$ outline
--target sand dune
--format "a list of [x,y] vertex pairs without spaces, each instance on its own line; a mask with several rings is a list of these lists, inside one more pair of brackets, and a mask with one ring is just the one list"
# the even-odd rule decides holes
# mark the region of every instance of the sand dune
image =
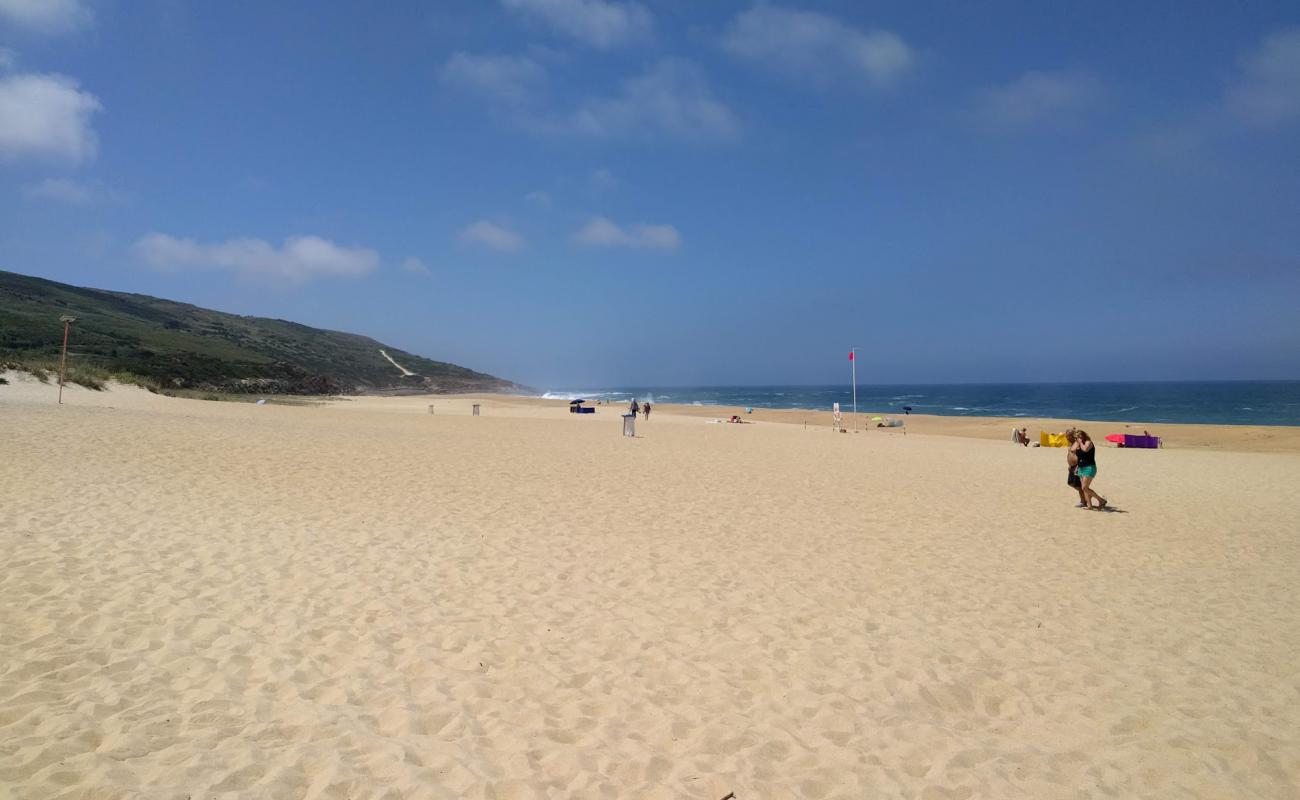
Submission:
[[215,797],[236,798],[611,797],[866,798],[1296,797],[1300,778],[1300,618],[1299,455],[1189,450],[1102,452],[1097,487],[1122,513],[1076,511],[1064,482],[1063,452],[959,436],[846,434],[773,423],[717,426],[658,406],[635,440],[622,438],[613,408],[577,418],[559,404],[483,398],[484,416],[469,417],[469,398],[360,398],[315,408],[173,400],[125,388],[98,394],[70,387],[60,408],[46,387],[16,380],[1,389],[0,560],[0,795],[22,798]]

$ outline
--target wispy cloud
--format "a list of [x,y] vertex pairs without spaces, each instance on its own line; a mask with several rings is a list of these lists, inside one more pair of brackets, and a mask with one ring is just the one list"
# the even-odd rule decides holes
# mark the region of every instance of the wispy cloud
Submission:
[[618,181],[612,171],[605,167],[601,167],[591,171],[588,179],[588,183],[591,190],[596,193],[602,193],[615,187]]
[[974,101],[975,113],[980,122],[996,128],[1017,128],[1047,122],[1058,122],[1070,119],[1095,104],[1102,94],[1102,83],[1093,73],[1083,70],[1065,70],[1061,71],[1027,71],[1009,84],[985,88],[976,93]]
[[558,33],[588,46],[600,49],[609,49],[646,40],[653,33],[653,18],[649,11],[638,2],[614,2],[610,0],[502,0],[502,5],[509,10],[540,21]]
[[1230,78],[1221,97],[1212,104],[1202,107],[1182,121],[1148,132],[1135,142],[1139,152],[1159,158],[1184,170],[1191,168],[1202,169],[1215,161],[1206,157],[1207,153],[1225,139],[1275,129],[1300,120],[1300,28],[1289,28],[1269,34],[1254,48],[1241,54],[1238,59],[1238,68]]
[[0,0],[0,16],[21,27],[41,33],[53,34],[70,32],[89,26],[93,21],[93,14],[88,4],[82,0]]
[[821,83],[844,78],[878,88],[892,86],[911,69],[916,59],[912,49],[895,33],[885,30],[857,30],[830,16],[811,11],[786,9],[767,5],[757,5],[741,13],[732,20],[722,35],[721,46],[730,55],[801,81]]
[[177,238],[163,233],[150,233],[137,241],[132,248],[135,255],[150,266],[169,271],[206,270],[228,270],[249,281],[274,286],[297,286],[322,277],[358,278],[372,272],[380,263],[380,255],[371,249],[343,247],[317,236],[290,237],[279,247],[257,238],[241,238],[213,244],[203,244],[187,238]]
[[85,206],[106,203],[119,203],[126,200],[126,194],[107,187],[99,181],[86,181],[63,178],[48,178],[41,181],[24,185],[23,190],[24,197],[58,202],[76,206]]
[[439,72],[443,84],[478,96],[518,126],[538,134],[616,139],[668,138],[695,141],[734,139],[741,127],[737,117],[726,104],[715,96],[702,71],[690,61],[665,57],[641,74],[623,81],[616,93],[586,97],[569,110],[549,107],[546,102],[547,72],[541,64],[526,56],[455,54]]
[[715,97],[701,70],[689,61],[669,58],[660,61],[643,74],[625,81],[619,92],[611,96],[590,98],[569,114],[535,120],[534,125],[543,131],[601,138],[652,138],[660,136],[691,141],[722,140],[734,138],[740,132],[740,121],[727,105]]
[[496,103],[511,106],[525,105],[536,100],[546,83],[546,71],[539,63],[526,56],[517,56],[458,52],[453,54],[439,72],[439,78],[445,85],[476,94]]
[[427,265],[420,259],[412,256],[405,259],[400,263],[399,267],[404,271],[411,274],[427,275],[431,272]]
[[14,50],[4,47],[0,47],[0,71],[6,71],[16,66],[18,62],[18,55]]
[[531,191],[525,195],[525,200],[532,205],[542,208],[550,208],[553,204],[553,199],[548,193],[541,191]]
[[92,160],[97,152],[97,138],[91,126],[91,117],[103,107],[94,94],[81,90],[76,79],[56,74],[14,74],[0,77],[0,160],[12,161],[27,158],[54,160],[76,163]]
[[587,247],[624,247],[670,251],[675,250],[680,246],[681,238],[676,228],[671,225],[635,224],[623,227],[604,217],[594,217],[571,237],[576,244]]
[[1257,48],[1240,58],[1240,73],[1229,88],[1226,98],[1227,109],[1239,120],[1250,126],[1259,128],[1272,127],[1300,118],[1300,28],[1292,28],[1269,35]]
[[524,243],[520,236],[504,227],[485,220],[480,220],[468,226],[460,232],[459,237],[462,242],[483,246],[502,252],[515,252],[521,249]]

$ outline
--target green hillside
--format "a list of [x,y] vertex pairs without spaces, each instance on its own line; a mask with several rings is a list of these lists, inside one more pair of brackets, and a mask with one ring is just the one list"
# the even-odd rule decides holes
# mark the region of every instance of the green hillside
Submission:
[[[62,333],[61,315],[70,314],[77,318],[72,330],[69,365],[137,376],[165,387],[247,393],[322,394],[403,390],[432,392],[507,391],[523,388],[504,380],[452,364],[434,361],[388,346],[364,336],[308,327],[287,321],[229,314],[143,295],[77,287],[0,270],[0,362],[47,366],[58,359]],[[380,353],[381,349],[414,376],[406,376]]]

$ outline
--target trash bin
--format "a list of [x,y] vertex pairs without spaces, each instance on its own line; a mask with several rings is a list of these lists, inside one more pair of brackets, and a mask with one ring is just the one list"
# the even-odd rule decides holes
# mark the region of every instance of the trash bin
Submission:
[[472,416],[480,416],[480,404],[472,404]]
[[635,437],[635,424],[636,414],[627,413],[622,415],[623,419],[623,435],[626,437]]

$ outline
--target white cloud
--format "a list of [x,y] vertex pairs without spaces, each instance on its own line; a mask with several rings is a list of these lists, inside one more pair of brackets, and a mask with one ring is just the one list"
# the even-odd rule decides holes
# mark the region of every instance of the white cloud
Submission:
[[430,274],[430,270],[424,262],[418,258],[414,257],[409,257],[401,262],[400,267],[403,271],[413,274]]
[[581,246],[592,247],[628,247],[661,250],[676,250],[680,244],[680,236],[676,228],[671,225],[635,224],[624,228],[604,217],[595,217],[573,235],[573,241]]
[[468,226],[460,232],[459,237],[462,242],[480,245],[503,252],[514,252],[522,248],[523,240],[515,233],[503,227],[484,220],[480,220]]
[[613,2],[609,0],[502,0],[502,5],[509,10],[540,20],[557,32],[589,46],[600,49],[608,49],[644,40],[650,37],[653,29],[653,20],[649,11],[638,2]]
[[90,124],[92,115],[103,107],[94,95],[81,90],[76,80],[58,74],[15,74],[0,78],[0,160],[16,160],[27,157],[56,160],[78,163],[93,159],[97,151],[97,138]]
[[81,0],[0,0],[0,17],[4,17],[19,26],[42,33],[63,33],[89,26],[93,20],[93,14],[86,3]]
[[542,66],[528,57],[500,55],[480,55],[458,52],[453,54],[439,72],[443,84],[484,96],[494,101],[508,105],[521,105],[533,101],[546,83],[546,72]]
[[1271,127],[1300,117],[1300,28],[1292,28],[1269,35],[1259,47],[1242,57],[1240,74],[1228,92],[1226,100],[1229,110],[1239,119],[1249,125],[1257,127]]
[[290,237],[278,248],[261,239],[244,238],[213,244],[204,244],[159,233],[150,233],[136,242],[133,249],[138,258],[159,269],[179,271],[201,269],[231,270],[245,280],[277,286],[296,286],[321,277],[360,277],[372,271],[379,265],[380,259],[375,250],[341,247],[328,240],[315,236]]
[[13,50],[5,47],[0,47],[0,71],[4,71],[12,68],[16,66],[18,61],[17,53]]
[[455,53],[439,72],[443,84],[470,92],[486,99],[516,124],[535,133],[600,138],[648,138],[660,135],[689,140],[723,139],[735,137],[741,125],[731,110],[714,96],[701,71],[692,63],[679,59],[663,59],[642,74],[624,81],[618,92],[608,96],[585,98],[574,110],[564,111],[545,108],[541,102],[546,88],[547,73],[539,63],[525,56],[482,55]]
[[71,205],[83,206],[101,203],[117,203],[127,199],[123,193],[106,187],[98,181],[82,181],[64,178],[48,178],[36,183],[27,184],[23,188],[23,194],[29,198],[55,201]]
[[887,87],[897,82],[913,65],[915,57],[911,48],[895,33],[884,30],[861,31],[848,26],[829,16],[811,11],[791,10],[765,5],[758,5],[739,14],[724,31],[721,42],[723,49],[731,55],[783,73],[795,79],[823,83],[840,76],[862,81],[876,88]]
[[995,127],[1016,127],[1064,119],[1085,109],[1099,98],[1102,92],[1101,82],[1094,74],[1082,70],[1028,71],[1007,85],[986,88],[976,93],[974,110],[981,121]]
[[539,120],[533,125],[542,131],[574,134],[602,138],[666,136],[686,140],[729,139],[737,135],[740,128],[739,120],[727,106],[715,98],[701,72],[692,63],[679,59],[663,59],[644,74],[624,82],[619,93],[609,97],[589,99],[568,115]]

